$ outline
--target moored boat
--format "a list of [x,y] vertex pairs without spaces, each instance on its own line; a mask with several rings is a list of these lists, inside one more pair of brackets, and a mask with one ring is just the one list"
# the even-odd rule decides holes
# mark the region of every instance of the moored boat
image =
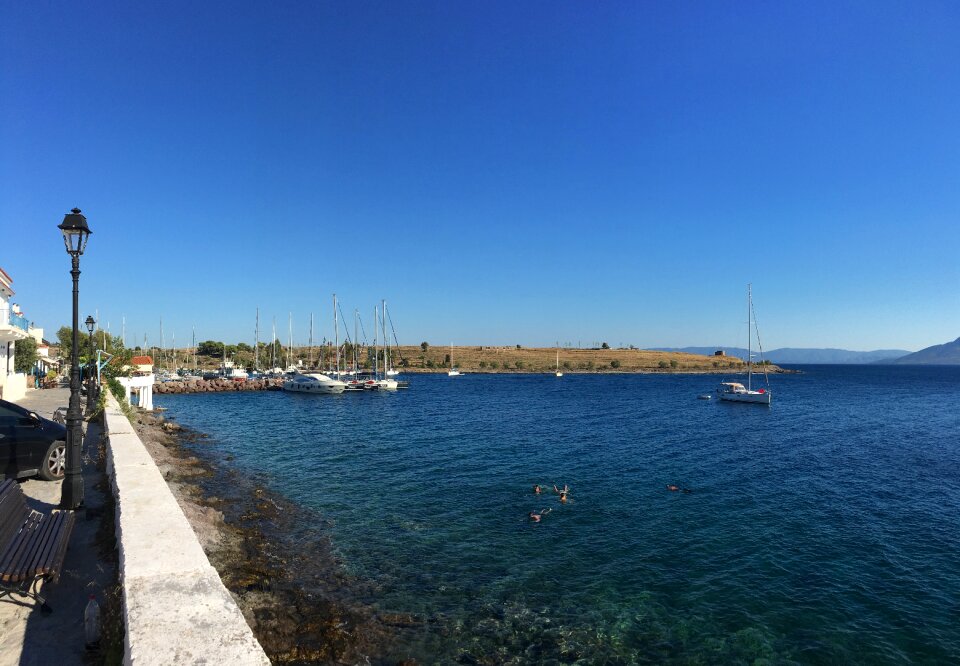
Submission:
[[[752,342],[753,326],[752,285],[748,285],[748,354],[747,358],[748,372],[748,380],[746,388],[741,382],[722,382],[717,390],[719,400],[771,405],[772,395],[768,389],[752,390]],[[762,346],[760,349],[762,361]],[[758,335],[758,347],[759,345],[759,333]]]
[[298,373],[285,380],[283,384],[283,390],[293,392],[338,394],[343,393],[347,386],[346,383],[332,378],[322,373]]

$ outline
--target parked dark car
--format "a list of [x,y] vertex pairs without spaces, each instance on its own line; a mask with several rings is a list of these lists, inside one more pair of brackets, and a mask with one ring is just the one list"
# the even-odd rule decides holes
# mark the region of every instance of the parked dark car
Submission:
[[45,480],[59,480],[64,476],[66,426],[41,417],[34,412],[8,401],[0,400],[0,463],[4,477],[11,478],[27,477],[36,475]]

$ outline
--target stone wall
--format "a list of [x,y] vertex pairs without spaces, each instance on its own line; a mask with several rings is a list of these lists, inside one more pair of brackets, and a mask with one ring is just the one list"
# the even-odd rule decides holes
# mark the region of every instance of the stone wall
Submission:
[[265,665],[270,663],[233,598],[208,560],[192,529],[156,465],[112,395],[108,395],[108,403],[105,413],[105,428],[108,438],[108,468],[116,504],[116,531],[124,606],[125,638],[124,663],[130,665],[204,664]]

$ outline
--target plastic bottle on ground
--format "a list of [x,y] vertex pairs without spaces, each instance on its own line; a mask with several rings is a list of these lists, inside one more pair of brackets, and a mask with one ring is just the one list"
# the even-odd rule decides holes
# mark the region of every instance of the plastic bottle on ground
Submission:
[[90,594],[88,603],[85,608],[84,615],[85,644],[88,650],[93,650],[99,648],[100,638],[100,608],[97,602],[94,594]]

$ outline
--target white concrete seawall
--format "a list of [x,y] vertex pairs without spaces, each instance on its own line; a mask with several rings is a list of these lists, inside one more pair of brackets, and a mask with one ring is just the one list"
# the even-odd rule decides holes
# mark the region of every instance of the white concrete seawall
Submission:
[[112,395],[108,395],[104,429],[108,437],[108,469],[116,502],[116,531],[124,606],[125,638],[124,662],[131,665],[204,664],[258,665],[270,663],[236,603],[209,562],[190,525],[156,465]]

